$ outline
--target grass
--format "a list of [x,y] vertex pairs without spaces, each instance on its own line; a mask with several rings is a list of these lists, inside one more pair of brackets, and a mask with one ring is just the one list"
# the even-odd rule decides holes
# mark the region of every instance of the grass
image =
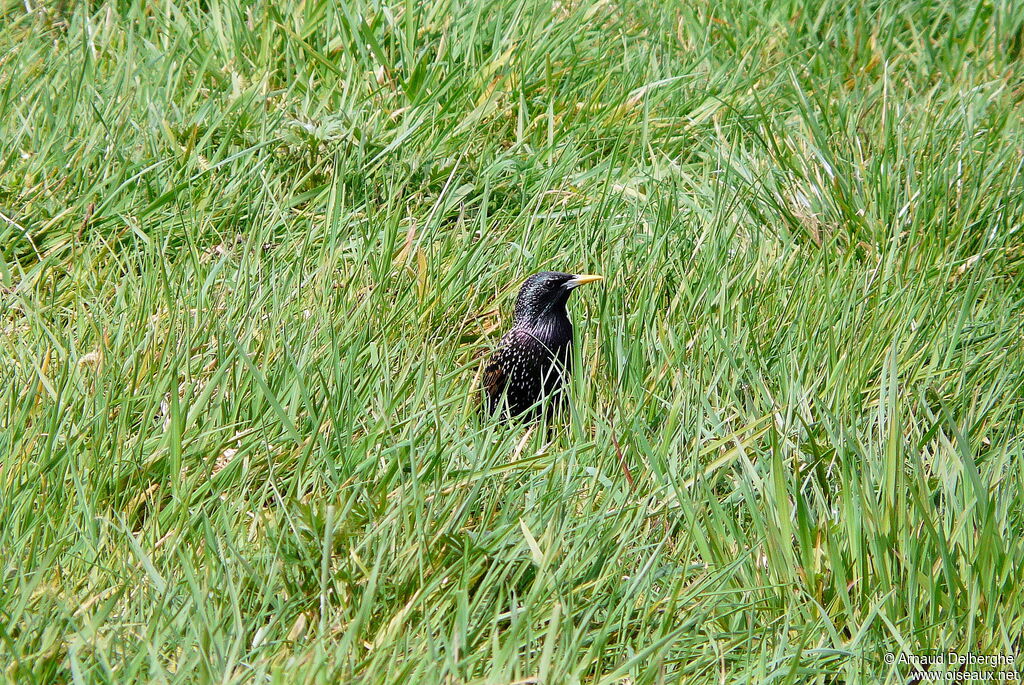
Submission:
[[[1014,2],[784,0],[771,3],[452,2],[27,2],[0,11],[0,665],[14,682],[903,683],[911,668],[883,656],[954,652],[1024,656],[1024,164],[1024,6]],[[481,421],[473,390],[483,357],[509,325],[513,295],[527,274],[546,268],[606,275],[572,299],[577,339],[571,413],[547,431]]]

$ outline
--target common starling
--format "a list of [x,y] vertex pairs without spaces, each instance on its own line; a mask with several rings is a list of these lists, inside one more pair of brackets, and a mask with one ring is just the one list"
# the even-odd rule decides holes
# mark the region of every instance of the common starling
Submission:
[[503,417],[537,418],[542,407],[555,408],[561,403],[563,382],[571,363],[573,328],[566,309],[566,303],[573,289],[581,285],[603,279],[596,275],[576,275],[558,272],[540,272],[528,278],[523,284],[516,302],[512,329],[503,337],[496,352],[485,368],[484,383],[488,413],[501,409]]

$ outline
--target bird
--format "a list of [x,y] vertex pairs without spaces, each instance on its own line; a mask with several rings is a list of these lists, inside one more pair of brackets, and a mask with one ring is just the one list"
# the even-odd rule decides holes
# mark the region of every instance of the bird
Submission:
[[516,301],[512,328],[504,335],[484,369],[483,381],[486,412],[491,415],[500,412],[502,419],[511,418],[536,420],[546,408],[549,414],[560,406],[563,398],[563,388],[571,363],[573,328],[566,307],[567,301],[573,290],[582,285],[602,280],[603,276],[588,274],[576,275],[562,272],[544,271],[530,276],[522,285]]

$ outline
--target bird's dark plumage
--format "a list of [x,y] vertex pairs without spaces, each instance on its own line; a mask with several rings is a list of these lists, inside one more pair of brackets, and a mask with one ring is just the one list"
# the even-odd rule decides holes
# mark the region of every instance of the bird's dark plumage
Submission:
[[513,327],[502,339],[497,350],[485,368],[484,381],[487,408],[490,413],[500,410],[506,416],[536,418],[543,406],[556,407],[561,403],[563,383],[571,363],[573,328],[566,309],[566,303],[573,289],[583,284],[600,280],[599,276],[569,274],[558,272],[540,272],[527,279],[521,289],[516,302]]

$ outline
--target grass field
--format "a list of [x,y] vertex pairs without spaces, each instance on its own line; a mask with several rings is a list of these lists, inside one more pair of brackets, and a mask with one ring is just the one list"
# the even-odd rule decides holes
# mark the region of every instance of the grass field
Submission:
[[[1024,4],[1013,2],[839,0],[770,2],[395,2],[24,2],[0,11],[0,671],[10,682],[779,683],[904,683],[912,668],[884,657],[948,652],[1024,657]],[[524,277],[543,268],[605,275],[570,301],[577,335],[571,411],[544,431],[483,421],[475,411],[481,362],[510,324],[513,298]]]

